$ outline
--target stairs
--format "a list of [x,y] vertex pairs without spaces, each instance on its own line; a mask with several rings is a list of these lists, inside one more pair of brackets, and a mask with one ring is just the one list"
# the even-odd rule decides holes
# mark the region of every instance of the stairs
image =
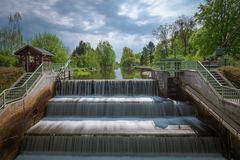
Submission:
[[6,91],[6,101],[10,102],[11,101],[15,99],[22,98],[20,97],[24,96],[26,87],[25,86],[21,87],[29,78],[29,77],[33,74],[29,72],[27,73],[26,73],[21,77],[16,82],[11,88],[11,89]]
[[26,81],[32,74],[31,72],[26,72],[28,73],[24,73],[26,74],[18,80],[13,86],[14,87],[19,87],[25,83]]
[[232,87],[229,83],[224,80],[217,72],[216,70],[211,70],[210,73],[217,79],[215,80],[219,80],[218,81],[221,85],[226,86]]

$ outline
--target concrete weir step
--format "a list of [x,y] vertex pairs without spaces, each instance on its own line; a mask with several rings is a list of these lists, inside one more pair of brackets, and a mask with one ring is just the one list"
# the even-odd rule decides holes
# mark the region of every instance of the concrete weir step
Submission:
[[116,117],[121,116],[135,116],[148,117],[171,116],[188,116],[195,115],[195,111],[194,107],[190,104],[185,103],[177,101],[173,101],[167,98],[153,97],[128,96],[122,97],[93,97],[89,96],[87,97],[61,97],[53,98],[49,101],[48,108],[46,112],[46,116],[92,116],[96,117],[107,116],[112,116]]
[[35,153],[27,153],[19,156],[18,156],[16,160],[171,160],[175,159],[182,160],[208,160],[225,160],[225,158],[220,154],[215,153],[199,154],[181,153],[183,154],[177,153],[179,154],[173,153],[175,154],[165,154],[145,155],[123,155],[125,154],[117,155],[99,155],[101,154],[93,155],[69,155],[65,154],[63,155],[55,154]]
[[50,135],[52,136],[42,135],[37,136],[35,135],[29,135],[24,137],[22,144],[21,153],[30,152],[57,153],[74,153],[78,154],[85,153],[83,154],[89,153],[93,154],[100,153],[106,153],[110,154],[121,153],[125,154],[130,153],[130,154],[137,153],[143,154],[164,153],[221,153],[222,149],[221,143],[218,137],[213,137],[183,136],[166,137],[164,136],[142,135],[127,136],[125,135],[67,135]]
[[27,135],[70,135],[68,134],[77,135],[89,134],[96,135],[100,135],[105,134],[109,135],[113,134],[130,135],[142,135],[140,134],[149,135],[147,134],[156,135],[160,135],[171,136],[182,135],[189,136],[196,135],[207,136],[211,134],[211,130],[205,125],[195,117],[176,117],[154,118],[150,118],[128,117],[84,117],[80,118],[74,117],[56,117],[46,117],[38,123],[28,130]]

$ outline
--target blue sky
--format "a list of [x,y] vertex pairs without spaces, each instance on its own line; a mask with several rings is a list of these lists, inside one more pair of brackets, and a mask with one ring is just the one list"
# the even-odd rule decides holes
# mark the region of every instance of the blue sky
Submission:
[[119,61],[123,47],[126,46],[131,48],[135,52],[139,52],[149,41],[158,42],[152,35],[152,30],[156,28],[161,24],[174,22],[176,18],[184,14],[190,16],[194,14],[198,10],[197,7],[204,0],[0,0],[0,27],[7,25],[7,17],[9,13],[19,11],[22,15],[22,28],[24,36],[28,41],[33,37],[35,33],[47,31],[56,34],[62,40],[66,47],[72,51],[81,40],[91,43],[94,48],[100,40],[108,40],[112,45],[117,54],[117,60]]

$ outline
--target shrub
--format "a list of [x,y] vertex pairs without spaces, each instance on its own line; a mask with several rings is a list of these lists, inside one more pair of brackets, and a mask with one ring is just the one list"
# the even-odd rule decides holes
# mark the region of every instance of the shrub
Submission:
[[0,92],[1,92],[5,89],[11,87],[12,84],[13,86],[13,84],[24,72],[23,68],[9,67],[0,67]]

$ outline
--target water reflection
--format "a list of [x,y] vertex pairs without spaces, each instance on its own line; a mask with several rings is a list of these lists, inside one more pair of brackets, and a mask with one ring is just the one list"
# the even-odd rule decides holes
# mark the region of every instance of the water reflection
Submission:
[[119,79],[117,80],[124,79],[144,79],[148,77],[142,75],[142,71],[140,70],[133,69],[129,68],[122,68],[118,67],[118,68],[110,70],[93,71],[88,74],[75,76],[74,79]]

